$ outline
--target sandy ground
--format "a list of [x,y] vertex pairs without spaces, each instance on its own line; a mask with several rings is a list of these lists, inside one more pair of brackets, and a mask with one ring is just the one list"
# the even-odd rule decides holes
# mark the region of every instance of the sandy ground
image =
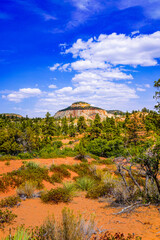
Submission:
[[[73,201],[67,204],[61,203],[57,205],[53,204],[45,204],[39,199],[29,199],[22,201],[19,207],[12,208],[12,211],[18,216],[12,224],[13,225],[6,226],[4,231],[0,230],[0,239],[5,236],[9,233],[9,228],[14,228],[24,223],[26,227],[41,225],[45,219],[49,215],[54,214],[56,219],[59,220],[61,219],[61,212],[63,208],[67,206],[69,208],[74,210],[75,214],[81,213],[87,220],[93,212],[95,215],[95,219],[98,228],[108,230],[112,232],[123,232],[124,234],[133,233],[142,237],[143,240],[156,240],[160,239],[160,212],[158,208],[154,206],[142,207],[135,210],[129,214],[114,215],[114,213],[119,212],[122,208],[113,208],[109,207],[108,203],[103,201],[97,200],[85,199],[85,193],[78,193],[77,197],[74,197]],[[22,160],[14,160],[10,161],[10,165],[6,166],[4,162],[0,162],[0,173],[3,173],[11,171],[20,167],[22,163]],[[74,164],[75,160],[72,158],[65,158],[61,159],[54,159],[54,164]],[[53,159],[35,159],[33,161],[50,166],[53,162]],[[15,194],[15,190],[11,189],[6,193],[1,193],[0,198],[4,198],[6,196],[10,196]],[[61,186],[61,184],[57,184],[53,185],[49,183],[44,181],[45,188],[48,189],[55,187]],[[71,172],[71,179],[64,179],[67,180],[72,180],[76,175],[76,173]]]
[[5,173],[10,172],[17,169],[21,167],[23,163],[23,161],[35,161],[33,162],[39,163],[43,165],[49,166],[53,164],[61,165],[62,164],[67,164],[71,165],[82,162],[78,160],[74,160],[74,158],[72,157],[67,157],[65,158],[43,159],[35,159],[19,160],[10,160],[10,165],[6,165],[4,164],[8,161],[0,161],[0,174],[1,174]]

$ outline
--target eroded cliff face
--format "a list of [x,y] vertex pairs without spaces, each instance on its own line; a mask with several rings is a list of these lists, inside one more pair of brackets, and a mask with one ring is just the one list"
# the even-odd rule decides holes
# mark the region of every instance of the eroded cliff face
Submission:
[[65,109],[59,111],[53,116],[56,118],[62,118],[64,117],[69,118],[70,116],[78,118],[78,117],[82,116],[86,119],[90,119],[92,120],[94,119],[96,114],[98,113],[101,119],[103,119],[107,117],[114,117],[114,115],[109,113],[106,111],[102,109],[94,107],[87,103],[81,102],[76,102],[78,103],[74,103],[69,107]]

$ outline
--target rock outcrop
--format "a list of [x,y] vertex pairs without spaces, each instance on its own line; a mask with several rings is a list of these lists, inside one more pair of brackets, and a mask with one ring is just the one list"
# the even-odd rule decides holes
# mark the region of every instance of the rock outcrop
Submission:
[[20,118],[24,117],[19,114],[11,113],[1,113],[0,115],[8,117],[12,117],[11,118],[13,117]]
[[65,117],[68,118],[71,116],[77,118],[81,116],[84,116],[85,119],[89,119],[93,120],[94,119],[96,114],[98,113],[101,119],[103,119],[107,117],[114,117],[114,114],[109,113],[105,110],[97,107],[91,106],[90,104],[83,102],[75,102],[77,103],[73,103],[70,107],[64,109],[57,112],[54,116],[56,119]]

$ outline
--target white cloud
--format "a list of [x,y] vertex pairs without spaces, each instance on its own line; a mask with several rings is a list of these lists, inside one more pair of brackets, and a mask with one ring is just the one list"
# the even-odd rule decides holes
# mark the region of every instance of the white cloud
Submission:
[[40,96],[42,93],[40,89],[36,88],[21,88],[23,89],[19,89],[19,91],[14,91],[11,93],[7,95],[3,95],[2,98],[4,98],[10,101],[17,102],[17,103],[22,101],[23,99],[27,98]]
[[50,67],[48,68],[52,71],[55,71],[60,65],[61,64],[57,63],[52,66],[54,67]]
[[71,13],[71,18],[67,24],[67,28],[71,28],[76,27],[81,24],[82,24],[91,16],[100,11],[104,9],[105,4],[100,0],[66,0],[69,1],[74,7],[74,9]]
[[147,90],[143,88],[137,87],[137,91],[143,92]]
[[47,87],[53,89],[57,88],[57,86],[53,84],[52,84]]
[[111,66],[108,66],[110,65],[104,62],[99,62],[88,60],[78,60],[80,61],[73,62],[71,65],[74,70],[83,71],[81,70],[91,69],[95,69],[97,68],[104,69]]
[[34,1],[30,1],[24,0],[26,1],[20,0],[13,0],[13,3],[15,3],[15,2],[21,5],[28,11],[30,11],[41,17],[46,21],[51,20],[56,20],[57,18],[51,14],[43,10],[43,8],[39,7],[37,3],[36,5],[36,1],[34,4]]
[[[72,83],[60,89],[56,89],[51,93],[47,93],[45,97],[39,99],[36,107],[37,109],[46,108],[58,110],[69,105],[75,101],[86,101],[93,105],[101,107],[105,109],[126,109],[130,102],[139,98],[136,92],[144,92],[151,86],[148,84],[135,84],[135,88],[131,86],[135,83],[130,80],[133,80],[132,72],[135,72],[135,68],[139,65],[144,67],[158,65],[157,60],[160,56],[160,32],[156,32],[148,35],[137,35],[138,32],[131,36],[127,36],[123,34],[119,34],[114,33],[109,35],[102,34],[97,38],[92,38],[87,41],[83,41],[82,39],[78,39],[70,48],[65,48],[63,54],[67,54],[71,53],[73,57],[73,61],[63,64],[56,63],[50,70],[69,71],[77,71],[72,78]],[[132,85],[128,84],[132,83]]]
[[[160,32],[156,32],[148,35],[138,35],[136,31],[133,36],[127,36],[123,34],[119,34],[114,33],[109,35],[102,34],[97,38],[92,38],[85,41],[79,39],[69,48],[64,50],[63,54],[67,54],[71,53],[73,57],[73,62],[62,64],[56,64],[52,67],[61,71],[67,71],[72,70],[76,71],[75,75],[72,78],[72,86],[67,86],[61,89],[57,89],[54,93],[50,94],[39,103],[43,104],[45,107],[47,104],[56,106],[56,104],[66,105],[78,100],[87,101],[92,104],[105,108],[120,108],[124,103],[124,105],[131,100],[139,98],[136,92],[144,92],[149,86],[149,84],[138,84],[135,89],[127,84],[132,83],[133,76],[129,72],[134,72],[137,65],[144,66],[153,66],[157,65],[157,60],[160,56]],[[135,67],[129,70],[128,66]]]
[[150,88],[150,84],[145,84],[143,85],[147,88]]
[[63,71],[71,71],[70,63],[68,63],[63,65],[59,67],[58,66],[58,70]]
[[139,30],[131,32],[131,34],[132,36],[140,33],[140,31]]
[[[139,35],[135,37],[126,36],[125,34],[119,34],[113,33],[109,35],[101,34],[96,40],[92,38],[85,42],[79,39],[72,45],[72,47],[66,50],[65,53],[72,53],[74,58],[79,57],[82,59],[85,59],[85,61],[94,61],[102,63],[106,62],[115,65],[120,65],[118,64],[137,66],[137,65],[144,66],[153,66],[157,65],[157,60],[155,59],[160,57],[160,31],[152,34],[146,35]],[[72,63],[73,67],[75,64]]]
[[72,91],[72,87],[64,87],[64,88],[54,91],[59,94],[70,93]]
[[130,7],[139,6],[143,7],[144,11],[145,14],[149,17],[155,19],[159,19],[160,17],[160,1],[158,0],[126,0],[128,1],[124,0],[120,0],[119,2],[118,0],[118,5],[119,9],[125,9]]

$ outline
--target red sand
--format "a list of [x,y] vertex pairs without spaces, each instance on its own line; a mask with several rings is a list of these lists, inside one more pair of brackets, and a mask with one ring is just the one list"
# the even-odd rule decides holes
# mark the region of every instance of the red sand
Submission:
[[[12,209],[17,216],[13,224],[5,227],[5,231],[0,230],[0,238],[6,236],[9,232],[9,228],[13,227],[14,228],[24,223],[26,227],[31,226],[41,225],[42,223],[49,214],[54,214],[57,219],[61,220],[61,213],[62,209],[66,206],[69,208],[73,209],[76,214],[79,213],[83,214],[85,218],[89,218],[92,213],[96,215],[95,219],[97,223],[97,227],[108,230],[112,232],[123,232],[124,234],[131,233],[141,236],[143,240],[156,240],[160,239],[160,213],[158,207],[152,206],[139,208],[129,214],[115,215],[112,214],[121,210],[117,208],[106,207],[107,203],[96,200],[86,199],[84,193],[80,193],[79,196],[75,197],[72,202],[67,204],[61,203],[57,205],[47,204],[42,203],[40,199],[27,199],[26,201],[22,201],[20,206]],[[6,166],[4,162],[0,162],[0,173],[5,173],[11,171],[20,167],[22,163],[22,160],[14,160],[10,161],[10,165]],[[78,161],[68,157],[69,158],[62,158],[54,159],[54,164],[73,164]],[[48,166],[53,163],[53,159],[34,159],[31,161],[39,162]],[[45,188],[50,189],[56,187],[61,186],[61,184],[57,184],[53,185],[45,181],[44,182]],[[10,189],[10,191],[6,193],[1,193],[0,198],[8,196],[14,195],[15,190]],[[72,180],[74,176],[78,176],[75,173],[71,172],[71,178],[64,180],[68,181]]]
[[[106,205],[106,203],[95,200],[86,199],[82,193],[82,196],[75,197],[71,203],[67,204],[61,203],[57,205],[47,204],[42,203],[40,199],[30,199],[23,201],[19,207],[13,208],[13,212],[18,215],[15,221],[12,225],[13,228],[23,224],[27,227],[32,226],[41,225],[46,217],[51,214],[55,215],[56,219],[61,219],[61,213],[62,209],[66,206],[71,209],[73,209],[75,213],[82,213],[87,219],[93,212],[96,217],[97,227],[108,230],[112,232],[122,232],[126,234],[129,233],[133,233],[140,236],[145,240],[156,240],[160,239],[160,216],[159,212],[157,208],[153,206],[147,207],[143,207],[138,209],[134,212],[128,215],[126,214],[118,215],[113,215],[113,213],[117,212],[121,209],[109,208],[104,208]],[[1,237],[5,235],[9,232],[9,227],[6,227],[4,233],[0,232]]]

